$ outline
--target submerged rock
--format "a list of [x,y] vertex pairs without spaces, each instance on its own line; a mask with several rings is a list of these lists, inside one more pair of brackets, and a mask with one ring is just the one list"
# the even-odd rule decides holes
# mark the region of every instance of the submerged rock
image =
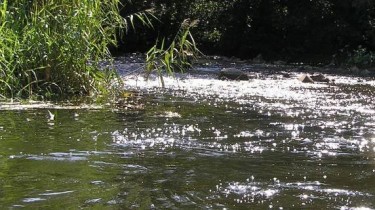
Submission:
[[365,70],[360,71],[360,75],[366,77],[371,75],[371,72],[369,70],[365,69]]
[[219,74],[219,79],[239,80],[248,80],[249,78],[249,76],[244,72],[240,70],[233,68],[225,68],[221,70]]
[[314,83],[314,81],[309,75],[305,74],[301,75],[298,79],[300,81],[304,83]]
[[327,83],[331,82],[331,80],[322,74],[314,75],[302,74],[304,75],[302,75],[297,79],[304,83],[310,83],[319,82],[323,82]]
[[280,72],[283,78],[290,78],[291,77],[290,73],[283,71],[281,72]]
[[317,74],[319,75],[312,75],[311,78],[314,82],[324,82],[329,83],[330,81],[331,80],[322,74]]

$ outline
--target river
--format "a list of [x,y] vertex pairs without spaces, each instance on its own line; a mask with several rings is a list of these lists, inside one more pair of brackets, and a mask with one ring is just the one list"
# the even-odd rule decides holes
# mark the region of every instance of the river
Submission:
[[[302,83],[296,79],[302,74],[292,66],[259,65],[216,60],[209,60],[198,65],[191,72],[164,78],[165,88],[161,88],[159,79],[155,74],[145,81],[141,69],[142,63],[119,57],[115,63],[125,82],[126,89],[134,91],[138,102],[143,104],[142,109],[34,109],[14,110],[4,109],[0,111],[0,206],[4,209],[30,208],[51,209],[297,209],[375,209],[375,104],[374,100],[375,82],[370,78],[327,74],[335,83],[312,84]],[[217,79],[217,72],[224,67],[231,67],[250,72],[255,76],[248,81],[225,81]],[[55,115],[52,120],[48,111]]]

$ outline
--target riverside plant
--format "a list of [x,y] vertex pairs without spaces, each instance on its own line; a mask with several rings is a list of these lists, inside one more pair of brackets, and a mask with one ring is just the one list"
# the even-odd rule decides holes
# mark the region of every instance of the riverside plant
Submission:
[[146,25],[151,23],[146,14],[142,12],[123,18],[119,13],[120,0],[10,0],[2,0],[0,4],[0,98],[28,98],[47,99],[77,96],[91,96],[97,97],[112,95],[121,88],[121,81],[113,70],[100,68],[100,62],[111,58],[108,47],[117,43],[116,37],[117,33],[128,26],[132,26],[134,17],[139,18]]
[[170,75],[177,71],[183,72],[185,70],[191,67],[192,60],[198,58],[196,57],[202,54],[196,46],[196,44],[190,30],[192,27],[196,26],[197,22],[196,20],[191,21],[190,19],[185,19],[182,23],[178,31],[168,45],[166,39],[164,38],[160,41],[156,41],[155,45],[146,53],[146,77],[147,79],[151,72],[156,71],[160,79],[162,87],[165,86],[163,78],[163,73],[166,73]]

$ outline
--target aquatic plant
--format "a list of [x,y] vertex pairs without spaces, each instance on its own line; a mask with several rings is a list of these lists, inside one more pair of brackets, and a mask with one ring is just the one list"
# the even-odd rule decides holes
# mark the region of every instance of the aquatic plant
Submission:
[[110,94],[120,86],[120,80],[112,82],[117,77],[115,72],[99,67],[102,61],[111,58],[108,47],[117,44],[117,34],[121,29],[134,26],[133,20],[137,18],[141,20],[143,24],[151,24],[145,12],[141,12],[125,17],[120,17],[119,10],[121,5],[119,0],[109,0],[105,1],[95,0],[15,0],[11,1],[3,0],[0,5],[0,98],[22,98],[35,97],[39,99],[48,99],[56,97],[87,96],[96,96]]
[[158,74],[163,87],[164,87],[163,73],[172,74],[177,71],[182,72],[192,66],[192,60],[201,54],[197,47],[193,37],[190,30],[193,27],[197,24],[196,20],[185,19],[182,23],[178,31],[171,41],[169,42],[163,37],[160,42],[158,39],[155,44],[146,54],[146,67],[145,69],[147,74],[146,79],[152,71],[156,71]]

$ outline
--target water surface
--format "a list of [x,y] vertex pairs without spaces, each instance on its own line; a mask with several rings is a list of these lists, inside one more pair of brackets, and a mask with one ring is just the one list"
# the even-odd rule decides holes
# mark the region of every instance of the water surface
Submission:
[[[196,67],[197,72],[165,78],[166,89],[161,89],[159,79],[153,74],[147,82],[137,70],[141,63],[123,63],[120,58],[116,63],[126,82],[126,88],[138,92],[144,105],[143,110],[85,110],[49,109],[56,117],[51,120],[47,109],[31,109],[18,111],[0,110],[0,205],[4,208],[32,208],[55,209],[61,208],[134,209],[254,209],[375,209],[375,104],[373,100],[375,84],[371,79],[332,75],[327,75],[336,80],[336,84],[302,84],[296,78],[301,74],[291,70],[290,77],[286,78],[272,67],[258,66],[244,63],[238,64],[224,63],[231,66],[259,75],[249,81],[219,81],[215,74],[224,64],[203,65]],[[293,68],[283,67],[284,72]]]

